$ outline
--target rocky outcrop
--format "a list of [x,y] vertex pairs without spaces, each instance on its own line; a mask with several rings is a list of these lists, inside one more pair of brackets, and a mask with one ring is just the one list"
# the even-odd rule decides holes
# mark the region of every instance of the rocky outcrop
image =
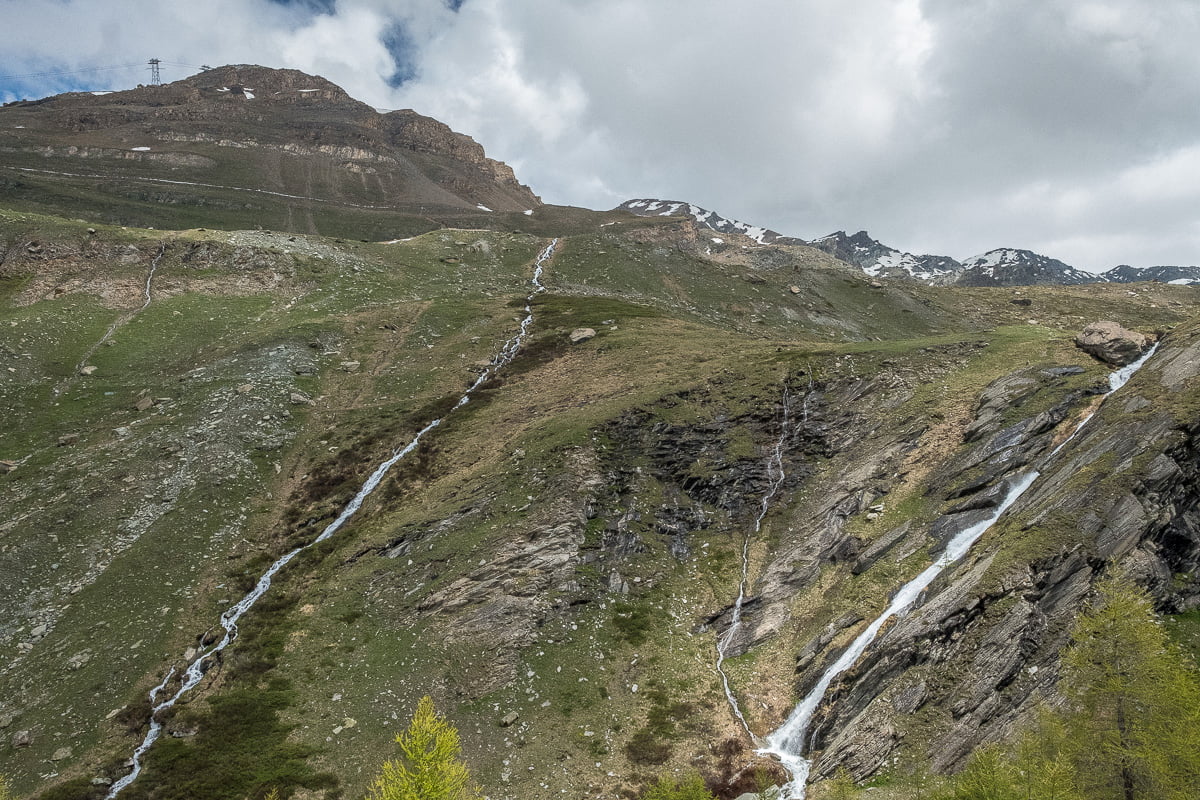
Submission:
[[1124,366],[1138,359],[1152,344],[1150,338],[1143,334],[1125,328],[1116,322],[1106,321],[1099,321],[1090,324],[1075,338],[1076,346],[1098,359],[1113,366]]
[[[903,743],[909,715],[917,710],[940,731],[917,756],[928,758],[937,770],[954,769],[979,745],[1003,737],[1054,693],[1060,653],[1069,641],[1070,626],[1099,575],[1118,568],[1150,590],[1163,610],[1179,611],[1200,605],[1200,588],[1179,575],[1193,575],[1200,564],[1200,512],[1193,488],[1200,479],[1200,425],[1160,410],[1129,416],[1125,407],[1149,409],[1169,384],[1194,396],[1200,389],[1200,329],[1165,340],[1162,353],[1060,451],[1050,452],[1056,430],[1026,421],[994,434],[981,449],[995,454],[981,462],[992,476],[974,495],[983,495],[1005,475],[1032,467],[1043,473],[994,530],[985,535],[964,563],[946,573],[928,589],[924,604],[889,626],[825,699],[812,730],[817,774],[829,775],[841,764],[860,777],[878,771]],[[931,526],[931,532],[963,511],[952,508]],[[1166,369],[1181,362],[1192,365],[1187,376]],[[832,651],[812,661],[821,668],[838,654]],[[1010,438],[1008,446],[995,450],[998,437]]]

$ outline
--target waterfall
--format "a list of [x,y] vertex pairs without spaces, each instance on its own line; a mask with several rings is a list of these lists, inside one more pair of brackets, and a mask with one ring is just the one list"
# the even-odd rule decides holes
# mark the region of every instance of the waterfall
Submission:
[[[734,714],[751,738],[757,740],[750,728],[730,687],[728,677],[723,667],[728,647],[733,641],[741,627],[741,614],[746,595],[749,573],[749,550],[752,540],[761,530],[761,526],[773,500],[784,483],[783,448],[790,431],[790,396],[785,382],[783,393],[780,432],[768,456],[767,465],[768,489],[761,498],[759,511],[755,519],[752,530],[743,539],[741,558],[741,575],[738,593],[731,615],[730,625],[724,634],[718,638],[715,669],[719,673],[726,698]],[[807,394],[804,401],[807,408]]]
[[[112,784],[105,800],[114,798],[137,778],[142,768],[141,758],[159,737],[163,726],[154,718],[158,713],[173,706],[202,680],[214,657],[235,641],[238,634],[238,622],[270,588],[273,578],[300,553],[333,536],[357,511],[394,465],[417,448],[423,438],[442,423],[444,416],[428,423],[405,445],[393,451],[392,455],[376,468],[341,512],[313,541],[289,551],[271,564],[258,580],[253,590],[221,615],[220,623],[225,632],[221,639],[195,656],[185,669],[178,689],[165,700],[158,702],[158,697],[166,688],[174,674],[174,668],[149,694],[151,709],[148,733],[133,753],[131,772]],[[525,312],[517,334],[508,340],[486,370],[474,381],[447,415],[466,404],[475,390],[515,358],[528,336],[533,319],[532,300],[546,288],[541,282],[544,265],[552,255],[558,242],[557,237],[537,257],[531,282],[533,289],[526,299]],[[147,283],[147,299],[149,295],[149,277]]]
[[[895,616],[905,614],[926,588],[949,566],[964,557],[972,546],[1000,517],[1018,499],[1035,483],[1040,473],[1032,469],[1011,479],[1004,499],[989,517],[961,532],[952,539],[937,560],[899,590],[883,613],[866,628],[822,675],[816,685],[798,704],[784,723],[767,737],[759,753],[776,757],[793,778],[780,791],[778,800],[804,800],[812,761],[805,757],[809,728],[814,714],[834,680],[854,664],[874,640],[886,622]],[[1157,344],[1136,361],[1110,374],[1109,379],[1109,394],[1123,387],[1136,372],[1154,354]],[[1098,405],[1049,456],[1057,454],[1065,444],[1078,434],[1099,409]]]

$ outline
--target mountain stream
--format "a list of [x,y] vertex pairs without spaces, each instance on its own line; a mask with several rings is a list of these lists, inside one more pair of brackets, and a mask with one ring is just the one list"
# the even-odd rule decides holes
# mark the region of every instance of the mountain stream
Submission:
[[[990,517],[961,532],[950,541],[938,559],[898,591],[885,611],[866,628],[822,675],[819,681],[795,708],[783,725],[769,735],[759,753],[775,756],[793,778],[779,793],[778,800],[804,800],[812,760],[805,757],[807,735],[812,718],[832,682],[855,663],[873,641],[887,621],[908,611],[922,593],[945,568],[961,559],[971,547],[999,518],[1014,503],[1035,483],[1040,473],[1034,469],[1010,478],[1007,495]],[[1121,388],[1158,348],[1155,344],[1137,361],[1109,374],[1109,394]],[[1098,404],[1052,452],[1049,457],[1053,457],[1078,434],[1099,409]],[[734,703],[734,708],[740,720],[741,715]]]
[[[537,256],[531,281],[533,289],[527,297],[518,332],[504,344],[498,354],[445,415],[428,423],[411,440],[378,466],[337,517],[313,541],[289,551],[271,564],[258,580],[256,586],[237,603],[222,614],[220,623],[225,632],[222,638],[196,655],[183,671],[178,689],[160,702],[158,698],[167,688],[175,674],[174,667],[149,694],[151,709],[148,731],[131,758],[132,771],[111,785],[105,800],[114,798],[137,778],[142,768],[141,758],[159,737],[163,726],[156,718],[161,711],[171,708],[185,695],[198,685],[215,657],[236,640],[238,633],[237,623],[270,588],[273,578],[291,561],[302,552],[334,535],[356,512],[393,466],[417,448],[423,437],[442,423],[446,416],[468,403],[473,392],[505,366],[511,363],[528,337],[533,320],[532,300],[547,288],[540,282],[545,264],[550,259],[558,242],[557,237]],[[149,297],[149,278],[146,291]]]
[[[721,678],[723,689],[730,707],[742,726],[751,737],[755,738],[730,687],[728,677],[723,667],[728,648],[741,628],[741,615],[749,579],[749,563],[750,547],[754,538],[761,530],[763,521],[769,510],[771,503],[778,493],[784,481],[783,449],[790,432],[790,409],[791,399],[785,383],[783,392],[780,433],[769,454],[767,462],[768,489],[761,498],[760,507],[751,531],[744,537],[741,555],[741,575],[738,594],[732,610],[730,624],[726,631],[718,640],[715,667]],[[806,394],[804,405],[806,416],[808,399]]]

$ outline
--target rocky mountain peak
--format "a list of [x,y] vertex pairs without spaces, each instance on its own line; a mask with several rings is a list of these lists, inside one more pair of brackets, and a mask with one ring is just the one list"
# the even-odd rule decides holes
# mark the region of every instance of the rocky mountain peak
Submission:
[[724,217],[717,213],[686,202],[647,198],[626,200],[617,208],[641,216],[689,216],[699,225],[719,233],[744,235],[761,244],[806,244],[803,240],[782,235],[777,231]]
[[955,281],[957,285],[989,286],[1055,284],[1074,285],[1097,282],[1101,280],[1098,276],[1074,268],[1059,260],[1023,249],[1007,248],[998,248],[963,261],[963,272]]
[[[123,92],[81,92],[10,104],[1,110],[0,143],[20,166],[36,170],[110,176],[123,184],[169,181],[175,201],[190,205],[212,202],[195,197],[201,190],[268,195],[350,207],[412,211],[425,218],[435,208],[456,214],[498,211],[526,211],[541,205],[540,198],[519,182],[509,166],[488,157],[476,141],[410,109],[381,113],[326,79],[293,70],[233,64],[204,71],[185,79],[161,86],[143,86]],[[310,214],[300,224],[290,211],[283,220],[270,220],[275,227],[313,233],[323,230]],[[148,217],[122,217],[122,221],[154,225]],[[244,203],[221,201],[222,206],[235,207]]]
[[863,229],[852,235],[840,231],[812,241],[810,245],[858,267],[873,277],[912,278],[931,283],[944,283],[961,269],[960,263],[946,256],[916,255],[896,250],[874,239]]
[[212,92],[263,101],[267,103],[328,102],[362,104],[350,97],[342,88],[322,77],[291,69],[277,69],[251,65],[229,65],[206,70],[165,87],[143,87],[134,91],[151,92],[163,88],[192,88],[206,94]]

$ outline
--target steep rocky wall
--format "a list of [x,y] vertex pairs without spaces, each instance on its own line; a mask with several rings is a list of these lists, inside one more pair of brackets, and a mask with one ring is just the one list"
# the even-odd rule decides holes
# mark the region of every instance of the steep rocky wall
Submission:
[[[976,519],[979,509],[998,502],[1000,482],[1031,465],[1043,475],[964,561],[928,589],[923,605],[887,628],[859,662],[829,693],[813,727],[812,747],[819,755],[815,772],[829,776],[841,764],[861,778],[886,766],[899,748],[930,760],[937,770],[955,769],[977,745],[1006,736],[1044,701],[1054,703],[1059,656],[1068,642],[1070,626],[1098,577],[1110,570],[1122,570],[1152,591],[1163,611],[1179,611],[1197,606],[1200,516],[1195,489],[1200,472],[1196,421],[1188,418],[1200,384],[1200,332],[1191,327],[1165,340],[1157,357],[1058,453],[1050,452],[1078,420],[1074,398],[1048,413],[1025,419],[992,435],[957,459],[929,489],[949,502],[968,494],[926,529],[934,541]],[[825,651],[820,659],[806,653],[798,676],[803,686],[838,654],[825,640],[809,648]],[[990,406],[985,398],[975,419],[985,419]]]

